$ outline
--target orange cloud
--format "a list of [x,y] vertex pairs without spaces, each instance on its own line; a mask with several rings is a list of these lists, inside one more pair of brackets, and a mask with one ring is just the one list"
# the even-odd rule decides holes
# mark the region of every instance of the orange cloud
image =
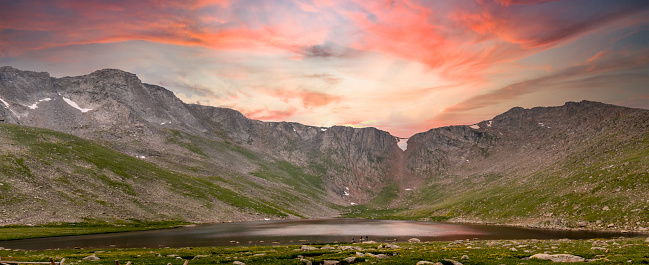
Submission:
[[600,51],[590,58],[585,61],[590,62],[591,62],[596,60],[605,55],[611,52],[611,50],[610,49],[606,49],[608,50]]
[[324,93],[315,91],[299,90],[277,89],[270,94],[275,97],[281,98],[283,102],[289,102],[293,99],[300,99],[305,109],[306,108],[321,107],[341,100],[340,96],[331,95]]
[[253,119],[272,121],[284,121],[294,115],[297,109],[292,107],[285,110],[270,110],[266,108],[261,109],[245,110],[239,110],[247,117]]

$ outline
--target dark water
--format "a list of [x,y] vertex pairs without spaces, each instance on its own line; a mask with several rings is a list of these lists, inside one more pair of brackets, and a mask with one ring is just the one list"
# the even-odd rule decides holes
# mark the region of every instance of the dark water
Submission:
[[429,222],[379,220],[341,219],[320,219],[314,220],[269,221],[213,224],[173,229],[105,234],[5,241],[0,241],[0,246],[12,249],[39,250],[61,248],[107,248],[111,247],[126,248],[188,247],[242,245],[280,245],[340,242],[359,242],[360,237],[379,242],[402,242],[414,237],[418,238],[422,241],[441,241],[467,239],[557,239],[565,238],[574,239],[625,237],[641,236],[641,234],[604,232],[531,229],[500,226],[456,224]]

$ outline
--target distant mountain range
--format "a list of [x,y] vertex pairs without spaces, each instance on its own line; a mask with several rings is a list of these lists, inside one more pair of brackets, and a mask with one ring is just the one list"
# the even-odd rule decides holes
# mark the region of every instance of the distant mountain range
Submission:
[[53,78],[47,73],[24,71],[5,66],[0,69],[0,151],[0,225],[78,221],[86,219],[110,220],[184,220],[194,222],[211,222],[336,216],[441,220],[517,224],[544,227],[577,227],[640,230],[649,228],[649,110],[628,108],[588,101],[570,102],[558,107],[514,108],[490,120],[471,125],[436,128],[410,137],[405,151],[399,148],[397,138],[376,128],[318,127],[288,122],[265,122],[249,119],[235,110],[184,103],[163,87],[142,83],[134,74],[112,69],[100,70],[84,76]]

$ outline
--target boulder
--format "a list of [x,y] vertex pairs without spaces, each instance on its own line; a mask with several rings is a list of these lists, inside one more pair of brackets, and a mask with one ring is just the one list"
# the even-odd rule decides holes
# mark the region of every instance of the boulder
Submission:
[[596,241],[592,243],[592,246],[609,246],[609,244],[603,241]]
[[317,250],[318,248],[306,245],[302,245],[300,249],[303,250]]
[[245,265],[245,263],[240,261],[235,261],[234,260],[233,265]]
[[463,264],[457,261],[449,259],[444,259],[444,261],[452,263],[454,265],[463,265]]
[[82,260],[86,260],[93,261],[99,260],[101,259],[94,254],[91,255],[83,258]]
[[461,258],[461,260],[468,260],[469,258],[469,256],[467,255],[463,255]]
[[353,264],[356,260],[356,257],[347,257],[349,258],[345,258],[344,261],[351,264],[352,262]]
[[389,244],[387,243],[383,246],[386,248],[395,249],[399,249],[400,247],[396,245],[392,244]]
[[357,246],[338,246],[338,249],[345,251],[350,250],[355,250],[359,251],[363,249],[362,248]]
[[550,260],[554,262],[583,262],[586,260],[582,257],[569,254],[535,254],[530,257],[530,259],[535,259]]
[[410,243],[420,243],[421,241],[420,239],[416,238],[411,238],[407,241]]
[[209,257],[209,255],[197,255],[193,257],[192,260],[196,260],[197,259]]
[[323,263],[325,265],[331,265],[340,264],[340,262],[336,260],[324,260]]

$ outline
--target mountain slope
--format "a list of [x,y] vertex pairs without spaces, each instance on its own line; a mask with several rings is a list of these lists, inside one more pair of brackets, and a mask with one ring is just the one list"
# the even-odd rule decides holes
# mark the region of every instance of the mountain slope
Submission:
[[[4,150],[0,156],[0,173],[3,177],[0,183],[3,224],[20,223],[75,222],[85,219],[118,220],[134,219],[141,220],[181,220],[195,222],[212,222],[246,220],[257,220],[268,217],[275,218],[295,216],[316,217],[331,211],[328,203],[306,199],[287,201],[286,198],[298,197],[304,195],[296,191],[286,190],[280,185],[273,183],[254,183],[242,177],[233,179],[226,176],[197,177],[168,170],[146,161],[123,154],[82,138],[50,130],[0,123],[0,147]],[[248,194],[249,189],[255,190],[260,194]],[[312,209],[321,209],[315,213]]]
[[485,221],[503,223],[515,223],[546,227],[569,226],[606,227],[636,229],[649,227],[649,110],[626,108],[594,102],[583,101],[578,103],[571,102],[559,107],[525,109],[515,108],[492,119],[475,125],[438,128],[413,136],[408,142],[408,171],[427,179],[427,184],[413,192],[401,207],[410,208],[401,214],[423,217],[447,216],[459,221]]
[[[108,68],[80,77],[51,78],[47,73],[22,71],[9,67],[1,67],[0,72],[1,119],[5,122],[60,131],[94,141],[100,146],[105,146],[121,154],[151,163],[162,170],[171,171],[185,177],[213,183],[216,175],[223,180],[216,184],[228,187],[245,197],[280,209],[274,218],[287,216],[300,217],[335,216],[340,204],[360,203],[370,198],[388,182],[394,181],[389,164],[383,163],[402,153],[396,144],[396,139],[388,133],[372,128],[357,129],[344,127],[323,128],[284,122],[265,122],[250,120],[234,110],[202,106],[183,103],[169,91],[160,87],[142,83],[134,74]],[[201,220],[220,220],[220,212],[212,212]],[[143,214],[142,218],[158,218],[155,214]],[[269,215],[264,210],[254,209],[253,213]],[[94,181],[98,176],[88,173],[89,181]],[[27,153],[25,158],[33,158],[33,154]],[[187,217],[186,220],[200,220]]]

